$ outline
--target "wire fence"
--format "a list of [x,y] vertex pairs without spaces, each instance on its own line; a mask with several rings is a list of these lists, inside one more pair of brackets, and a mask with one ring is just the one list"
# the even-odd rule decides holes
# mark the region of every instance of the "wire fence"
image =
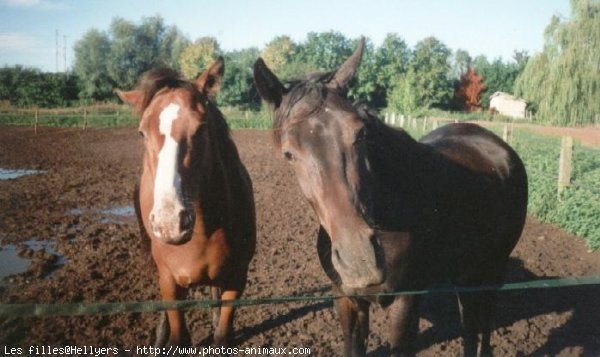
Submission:
[[118,302],[94,303],[29,304],[0,304],[0,318],[14,318],[60,316],[105,315],[124,313],[136,313],[164,311],[169,309],[188,310],[195,310],[226,306],[240,307],[245,306],[270,305],[290,303],[327,302],[344,297],[358,298],[379,297],[394,297],[406,295],[417,295],[471,293],[490,291],[505,291],[538,289],[559,288],[600,284],[600,276],[586,276],[555,279],[544,279],[495,285],[465,286],[445,285],[429,289],[400,291],[374,294],[326,295],[317,296],[313,295],[272,297],[253,299],[221,300],[188,300],[166,301]]

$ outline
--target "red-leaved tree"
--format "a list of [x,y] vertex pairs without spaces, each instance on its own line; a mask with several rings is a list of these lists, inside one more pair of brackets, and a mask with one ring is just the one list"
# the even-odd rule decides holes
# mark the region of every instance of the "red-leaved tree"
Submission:
[[454,95],[454,99],[456,104],[460,109],[471,112],[480,110],[481,106],[480,102],[482,94],[486,89],[481,76],[478,76],[474,69],[469,65],[467,72],[462,75],[459,84],[455,90]]

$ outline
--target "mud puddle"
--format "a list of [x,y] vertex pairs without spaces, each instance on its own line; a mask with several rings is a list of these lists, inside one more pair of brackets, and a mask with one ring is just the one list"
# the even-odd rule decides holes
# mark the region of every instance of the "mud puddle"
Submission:
[[0,180],[9,180],[19,178],[25,176],[33,175],[38,174],[42,174],[46,172],[47,171],[41,170],[19,169],[8,169],[0,168]]
[[11,244],[0,246],[0,286],[10,285],[11,278],[5,279],[8,277],[28,272],[36,276],[47,276],[66,263],[65,257],[56,251],[52,242],[30,239],[21,244],[15,245]]

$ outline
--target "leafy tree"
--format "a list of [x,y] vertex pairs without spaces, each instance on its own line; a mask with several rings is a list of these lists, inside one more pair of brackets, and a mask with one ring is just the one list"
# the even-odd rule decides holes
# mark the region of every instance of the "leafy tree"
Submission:
[[280,72],[286,65],[290,63],[296,52],[296,45],[289,36],[277,36],[266,45],[261,54],[261,56],[270,69],[276,72]]
[[578,125],[592,123],[600,123],[600,48],[600,0],[571,0],[571,19],[562,20],[555,16],[545,30],[545,39],[543,52],[532,57],[527,63],[524,70],[515,83],[515,93],[533,103],[537,110],[537,117],[544,121],[564,125]]
[[202,37],[186,47],[182,52],[179,61],[180,69],[184,76],[190,79],[197,77],[197,75],[211,64],[221,52],[217,40],[213,37]]
[[33,106],[42,107],[55,107],[68,105],[72,101],[76,100],[77,96],[76,77],[65,73],[44,73],[36,69],[26,68],[19,66],[13,67],[5,67],[0,70],[0,100],[7,100],[12,105],[23,107],[29,107]]
[[459,109],[471,112],[481,109],[480,100],[485,88],[481,77],[477,75],[473,67],[469,66],[467,71],[461,77],[459,84],[455,90],[454,97],[455,104]]
[[139,27],[128,21],[121,18],[113,18],[109,31],[112,39],[110,51],[110,60],[108,66],[108,71],[110,76],[119,88],[130,88],[134,86],[142,73],[154,67],[163,65],[160,60],[159,50],[161,37],[164,32],[164,26],[160,18],[156,17],[154,18],[146,18]]
[[449,78],[450,69],[449,60],[451,52],[444,44],[434,37],[428,37],[416,44],[413,54],[409,62],[409,70],[403,84],[408,87],[404,90],[411,89],[414,91],[414,100],[418,108],[429,108],[436,107],[440,108],[447,107],[450,102],[452,94],[452,84]]
[[454,53],[453,60],[452,77],[459,79],[466,73],[471,65],[472,59],[467,50],[459,49]]
[[389,103],[388,107],[398,112],[408,114],[414,114],[418,109],[423,107],[422,103],[423,93],[422,94],[423,87],[419,82],[417,74],[414,69],[409,68],[408,72],[398,77],[397,78],[389,95],[388,102]]
[[257,48],[242,49],[244,50],[228,52],[225,56],[225,71],[224,78],[218,98],[219,104],[223,106],[234,106],[243,108],[243,109],[260,107],[260,99],[253,85],[253,65],[260,53]]
[[110,58],[110,40],[106,34],[95,29],[90,29],[80,40],[75,43],[74,49],[75,55],[74,68],[74,72],[78,78],[79,96],[83,99],[104,100],[113,96],[113,90],[115,83],[111,78],[108,72],[108,65]]
[[352,53],[354,49],[351,46],[350,40],[341,33],[334,31],[320,33],[310,32],[304,44],[300,47],[299,54],[300,59],[306,63],[311,67],[319,71],[330,71],[339,67]]
[[406,73],[410,56],[410,50],[404,40],[394,33],[388,33],[381,46],[375,51],[376,76],[373,105],[377,107],[383,107],[387,106],[387,95],[392,89],[398,77]]
[[[370,39],[366,38],[363,52],[361,62],[356,74],[353,85],[351,85],[348,96],[356,101],[364,102],[375,105],[374,101],[376,98],[374,97],[377,86],[377,77],[379,66],[376,57],[373,43]],[[354,49],[358,47],[359,39],[352,41],[351,48]]]
[[179,60],[185,48],[189,46],[190,42],[179,30],[176,26],[170,26],[166,31],[160,45],[159,54],[160,52],[161,61],[165,66],[178,71],[180,70],[180,65]]

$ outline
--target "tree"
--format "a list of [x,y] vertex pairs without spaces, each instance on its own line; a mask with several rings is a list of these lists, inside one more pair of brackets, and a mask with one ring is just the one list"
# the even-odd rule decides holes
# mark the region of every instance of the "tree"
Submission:
[[296,51],[296,45],[289,36],[277,36],[266,45],[261,54],[261,56],[270,69],[276,72],[280,72],[284,67],[290,63]]
[[473,67],[469,66],[466,72],[461,77],[459,84],[455,90],[454,97],[455,104],[459,109],[471,112],[481,109],[480,99],[485,88],[481,77],[477,75]]
[[244,109],[260,107],[260,98],[253,84],[253,65],[260,53],[257,48],[242,49],[244,50],[228,52],[225,56],[225,73],[218,99],[219,104],[223,106],[233,106],[240,107]]
[[111,45],[107,34],[91,28],[80,40],[75,43],[74,50],[75,54],[74,67],[74,72],[78,78],[79,94],[80,98],[84,99],[99,100],[104,100],[113,96],[113,91],[115,83],[111,78],[108,71],[108,65],[110,58],[110,51]]
[[170,26],[166,31],[160,45],[159,53],[160,53],[161,62],[165,64],[165,66],[178,71],[180,70],[180,65],[179,60],[184,49],[191,43],[179,30],[176,26]]
[[390,93],[398,77],[406,73],[410,55],[410,51],[404,40],[394,33],[388,33],[385,38],[382,44],[375,52],[376,76],[374,95],[374,100],[373,104],[378,107],[386,107],[388,101],[387,94]]
[[409,69],[407,76],[403,82],[411,89],[415,92],[414,99],[417,107],[422,108],[430,108],[434,107],[441,108],[449,106],[452,94],[452,84],[449,78],[450,70],[449,59],[451,52],[444,44],[434,37],[428,37],[416,44],[413,54],[409,62]]
[[207,68],[216,58],[221,53],[217,40],[213,37],[201,37],[193,43],[189,45],[183,50],[179,59],[180,70],[186,78],[193,79],[197,77],[200,72]]
[[571,19],[561,20],[555,16],[545,30],[544,51],[532,57],[527,63],[524,70],[515,83],[515,93],[533,104],[537,111],[536,117],[543,121],[564,125],[577,125],[593,123],[600,124],[600,63],[600,0],[571,0]]
[[337,69],[353,52],[350,42],[345,36],[338,32],[332,31],[319,33],[313,32],[308,33],[306,40],[299,50],[299,55],[300,59],[316,70],[321,71],[329,71]]
[[77,89],[75,81],[75,76],[65,73],[44,73],[36,69],[14,66],[16,67],[5,67],[0,70],[0,100],[4,100],[9,101],[11,105],[22,107],[29,107],[33,106],[42,107],[55,107],[69,105],[73,101],[77,99]]
[[[377,88],[377,75],[379,67],[375,54],[374,47],[370,39],[366,38],[364,50],[363,50],[361,62],[349,91],[348,96],[354,100],[374,105],[376,86]],[[359,44],[359,38],[351,42],[351,48],[357,48]]]
[[108,66],[108,71],[111,78],[119,88],[131,88],[136,84],[139,77],[142,73],[152,68],[167,66],[167,60],[161,54],[161,48],[166,28],[161,17],[149,17],[142,20],[141,24],[137,26],[130,22],[121,18],[114,18],[111,23],[109,32],[111,37],[110,58]]
[[458,49],[454,54],[453,58],[452,77],[459,79],[466,73],[471,65],[472,60],[470,55],[469,55],[468,51],[462,49]]
[[416,72],[411,67],[408,72],[398,77],[397,78],[388,97],[388,107],[398,112],[408,114],[414,114],[418,109],[423,107],[422,101],[423,93],[420,91],[424,88],[419,83]]

